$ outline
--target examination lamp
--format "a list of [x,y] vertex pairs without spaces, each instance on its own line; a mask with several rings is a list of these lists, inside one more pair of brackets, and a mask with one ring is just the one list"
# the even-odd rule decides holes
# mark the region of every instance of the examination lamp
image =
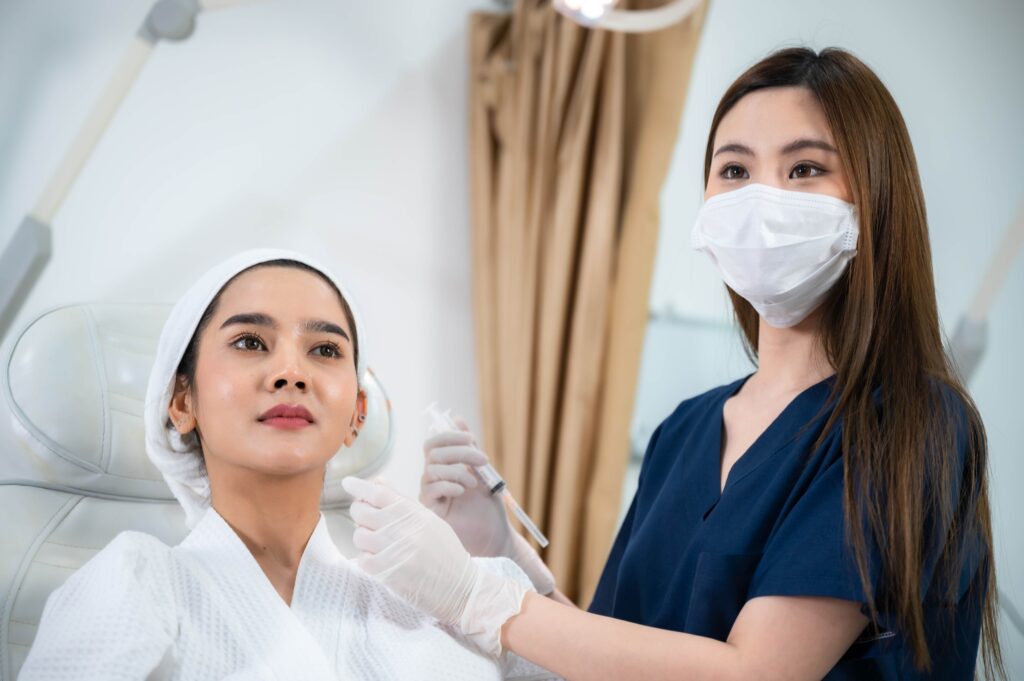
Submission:
[[158,0],[152,7],[117,66],[113,74],[35,205],[23,219],[0,255],[0,339],[4,336],[50,258],[52,238],[51,225],[64,200],[148,58],[152,49],[159,40],[181,41],[189,37],[194,30],[196,17],[200,12],[232,6],[250,0]]
[[560,13],[577,23],[589,28],[596,28],[620,32],[640,33],[660,30],[683,20],[689,16],[699,7],[703,0],[670,0],[660,7],[638,10],[625,10],[615,9],[618,0],[553,0],[553,6]]

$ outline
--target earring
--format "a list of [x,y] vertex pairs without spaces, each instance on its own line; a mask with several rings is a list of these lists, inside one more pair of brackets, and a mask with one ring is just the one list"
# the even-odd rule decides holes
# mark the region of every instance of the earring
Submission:
[[359,430],[358,429],[353,427],[351,430],[352,430],[352,434],[354,438],[357,438],[359,434]]
[[358,416],[358,420],[361,422],[365,422],[366,418],[366,414],[364,413],[360,413]]

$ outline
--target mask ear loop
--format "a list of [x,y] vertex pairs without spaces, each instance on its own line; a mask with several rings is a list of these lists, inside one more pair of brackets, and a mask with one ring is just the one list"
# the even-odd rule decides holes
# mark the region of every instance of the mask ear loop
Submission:
[[852,251],[856,254],[858,242],[860,232],[856,215],[854,212],[851,216],[853,224],[847,227],[843,242],[843,251]]

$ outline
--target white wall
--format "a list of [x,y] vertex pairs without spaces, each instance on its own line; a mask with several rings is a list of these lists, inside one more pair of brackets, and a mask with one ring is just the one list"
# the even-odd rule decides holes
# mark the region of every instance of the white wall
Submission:
[[[471,312],[466,165],[466,24],[469,8],[493,6],[483,0],[446,0],[442,3],[356,3],[333,0],[264,0],[202,16],[193,37],[183,43],[159,44],[54,223],[54,255],[14,326],[52,305],[91,300],[172,302],[207,267],[239,249],[264,245],[293,247],[332,262],[360,305],[369,330],[365,352],[390,393],[399,420],[396,451],[384,474],[411,494],[418,486],[425,405],[436,398],[463,411],[475,423],[478,416]],[[0,5],[0,243],[5,243],[26,210],[30,208],[151,4],[118,0],[4,0]],[[9,437],[7,418],[1,418],[0,437]]]
[[[746,67],[776,48],[804,44],[818,49],[832,45],[849,48],[874,68],[891,90],[907,121],[919,162],[928,207],[939,305],[945,328],[950,333],[972,297],[982,272],[1024,195],[1024,135],[1022,131],[1024,51],[1024,4],[1016,0],[983,0],[968,2],[921,0],[847,2],[840,0],[776,0],[772,2],[713,0],[697,57],[675,159],[662,196],[663,223],[651,301],[652,309],[674,308],[678,313],[698,319],[729,322],[728,300],[720,280],[704,255],[689,249],[689,233],[702,196],[703,151],[713,111],[724,90]],[[1024,461],[1019,444],[1024,441],[1021,389],[1024,379],[1020,339],[1024,337],[1024,257],[1018,258],[992,313],[989,350],[971,386],[989,433],[1000,588],[1024,609],[1024,535],[1016,521],[1024,514]],[[1013,678],[1024,678],[1024,639],[1004,626]],[[666,355],[665,362],[680,360]]]

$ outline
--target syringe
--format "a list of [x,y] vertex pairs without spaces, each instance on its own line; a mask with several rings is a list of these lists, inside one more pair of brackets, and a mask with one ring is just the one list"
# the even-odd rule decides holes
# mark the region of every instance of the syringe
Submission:
[[[543,548],[548,546],[548,540],[517,502],[508,489],[506,482],[491,464],[473,467],[480,478],[489,489],[490,494],[501,494],[523,526],[537,542]],[[425,411],[431,421],[430,430],[435,433],[450,430],[459,430],[448,410],[442,412],[436,403],[432,403]]]

